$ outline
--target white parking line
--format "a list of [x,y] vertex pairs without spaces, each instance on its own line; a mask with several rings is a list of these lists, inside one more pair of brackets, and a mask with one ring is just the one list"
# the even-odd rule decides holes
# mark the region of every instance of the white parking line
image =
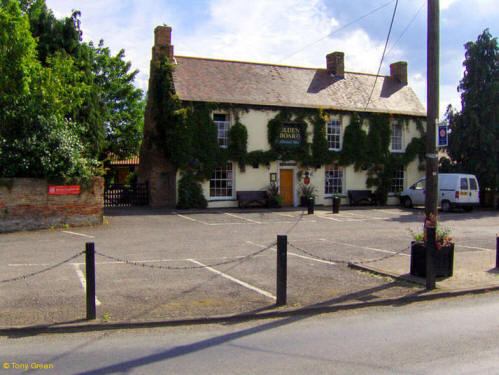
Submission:
[[8,266],[13,267],[19,267],[36,266],[51,266],[51,264],[33,264],[29,263],[31,264],[8,264]]
[[[318,259],[302,255],[291,252],[288,251],[287,254],[293,256],[304,259],[309,260],[315,261],[316,262],[328,264],[332,265],[336,265],[336,263],[329,261]],[[255,243],[251,241],[246,241],[246,243],[263,248],[265,248],[265,246],[264,245]],[[277,250],[276,247],[271,247],[270,249],[275,251]]]
[[[329,240],[321,238],[320,241],[327,242],[344,246],[348,246],[350,247],[364,249],[385,253],[393,254],[397,254],[397,252],[395,251],[386,250],[382,249],[375,248],[363,246],[350,244],[342,242],[334,241]],[[411,255],[401,253],[398,255],[409,256]]]
[[238,284],[256,292],[274,300],[276,300],[276,297],[270,293],[259,288],[251,285],[247,283],[224,273],[204,264],[193,259],[188,259],[189,261],[205,268],[206,269],[223,277]]
[[96,238],[93,236],[84,234],[68,231],[62,231],[62,233],[70,234],[84,237],[89,238]]
[[324,219],[326,219],[339,222],[343,222],[344,220],[339,219],[331,217],[319,215],[315,215],[318,217]]
[[483,248],[479,247],[467,246],[459,244],[458,247],[462,247],[467,248],[480,250],[487,251],[494,251],[494,249]]
[[[86,279],[84,274],[79,267],[79,264],[73,263],[72,264],[76,272],[81,284],[83,288],[85,293],[86,293]],[[100,307],[101,303],[97,298],[97,295],[95,298],[95,304]]]
[[260,222],[255,220],[249,219],[244,217],[229,213],[225,213],[225,215],[226,215],[243,220],[253,223],[258,224],[263,224]]
[[209,225],[209,224],[203,221],[202,221],[195,219],[192,218],[181,214],[176,213],[175,215],[190,221],[200,223],[205,225]]

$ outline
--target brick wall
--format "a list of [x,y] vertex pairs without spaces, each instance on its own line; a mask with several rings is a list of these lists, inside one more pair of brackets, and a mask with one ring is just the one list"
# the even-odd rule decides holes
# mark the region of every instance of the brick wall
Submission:
[[48,195],[48,188],[49,184],[46,180],[28,178],[0,179],[0,233],[5,232],[40,229],[65,226],[81,226],[102,224],[103,214],[103,201],[104,179],[96,176],[86,190],[83,186],[79,195]]

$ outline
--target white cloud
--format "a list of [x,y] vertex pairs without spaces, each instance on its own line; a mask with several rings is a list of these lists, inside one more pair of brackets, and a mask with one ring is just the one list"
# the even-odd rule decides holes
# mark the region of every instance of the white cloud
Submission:
[[345,70],[376,73],[382,51],[383,45],[372,40],[364,30],[353,27],[342,34],[326,37],[340,25],[335,18],[328,15],[328,11],[323,0],[278,0],[271,2],[264,0],[255,0],[251,2],[244,0],[216,0],[211,3],[209,18],[194,34],[186,36],[175,35],[173,43],[177,54],[207,57],[317,67],[325,66],[325,55],[336,50],[345,52]]
[[459,0],[441,0],[439,4],[441,10],[445,10],[449,8],[452,4],[458,1]]

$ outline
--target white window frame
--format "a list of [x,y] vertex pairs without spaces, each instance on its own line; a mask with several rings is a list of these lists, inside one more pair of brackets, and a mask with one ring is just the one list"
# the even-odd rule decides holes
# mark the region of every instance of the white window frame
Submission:
[[[213,120],[214,122],[217,126],[217,139],[218,143],[221,148],[228,148],[229,138],[228,136],[231,123],[229,114],[223,113],[214,113],[213,116]],[[215,120],[215,119],[216,114],[217,115],[225,116],[226,121]]]
[[[394,152],[403,152],[404,147],[403,136],[403,128],[402,124],[398,123],[392,123],[391,142],[391,151]],[[396,146],[398,147],[393,147]]]
[[[337,151],[341,150],[342,141],[341,130],[341,122],[338,120],[331,120],[327,123],[326,128],[326,135],[328,143],[328,149],[333,151]],[[333,147],[336,146],[336,143],[338,147]]]
[[[225,200],[232,200],[234,197],[235,188],[234,181],[234,168],[233,163],[227,162],[225,166],[221,167],[215,168],[212,177],[209,181],[209,197],[210,201]],[[222,192],[228,189],[230,186],[230,195],[217,195],[217,191]]]
[[[403,191],[405,186],[406,171],[404,167],[402,166],[395,171],[395,176],[392,177],[392,179],[390,187],[390,195],[394,195]],[[401,173],[402,171],[401,176],[400,175],[400,171]],[[397,189],[394,188],[397,187]]]
[[[330,165],[325,165],[325,173],[324,196],[327,197],[331,197],[335,194],[343,194],[345,188],[344,183],[345,185],[345,169],[336,164]],[[340,190],[338,192],[338,186]],[[340,181],[340,183],[337,182]]]

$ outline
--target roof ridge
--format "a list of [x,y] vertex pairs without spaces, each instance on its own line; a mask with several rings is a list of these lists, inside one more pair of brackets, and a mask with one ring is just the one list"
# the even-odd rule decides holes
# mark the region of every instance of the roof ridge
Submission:
[[[174,58],[182,58],[202,60],[221,62],[233,63],[253,65],[257,65],[275,67],[291,68],[295,69],[318,70],[326,70],[326,68],[319,68],[298,66],[279,64],[256,62],[223,59],[202,57],[188,56],[175,55]],[[349,71],[345,71],[345,73],[371,76],[375,77],[377,75],[374,73],[355,72]],[[381,74],[377,76],[384,77],[391,77],[388,75]]]

